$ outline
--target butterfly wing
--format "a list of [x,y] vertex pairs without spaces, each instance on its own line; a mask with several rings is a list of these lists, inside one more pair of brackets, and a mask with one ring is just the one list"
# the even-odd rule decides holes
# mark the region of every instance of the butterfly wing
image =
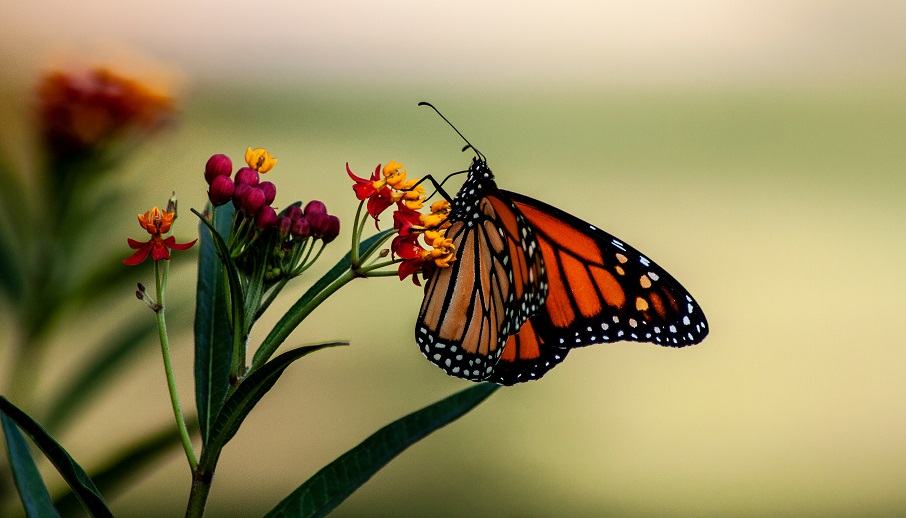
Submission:
[[537,319],[533,318],[525,322],[516,334],[509,336],[499,360],[490,376],[485,380],[503,385],[509,385],[538,379],[555,366],[564,360],[570,349],[553,345],[547,342],[545,338],[536,331],[534,323]]
[[[663,346],[683,347],[701,342],[708,333],[708,325],[703,311],[686,289],[662,268],[634,248],[600,229],[550,205],[519,194],[503,191],[513,202],[533,228],[545,265],[549,289],[547,300],[540,312],[531,319],[531,332],[544,347],[567,348],[623,340],[655,343]],[[544,354],[559,361],[558,351],[549,351]]]
[[494,370],[509,335],[515,333],[530,316],[538,312],[547,294],[544,266],[534,233],[518,209],[490,183],[486,182],[473,198],[457,198],[446,235],[456,246],[457,259],[450,268],[437,268],[425,286],[425,295],[416,326],[416,340],[425,356],[452,376],[478,381],[485,379]]

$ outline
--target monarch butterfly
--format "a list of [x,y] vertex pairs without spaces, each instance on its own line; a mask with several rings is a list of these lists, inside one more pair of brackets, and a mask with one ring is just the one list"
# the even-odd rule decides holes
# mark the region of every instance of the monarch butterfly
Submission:
[[552,206],[526,196],[498,188],[485,157],[430,103],[419,103],[433,108],[463,139],[476,154],[467,172],[467,178],[452,201],[447,232],[456,247],[457,260],[446,268],[438,268],[429,276],[416,327],[416,341],[425,356],[452,376],[507,385],[538,379],[565,359],[571,348],[622,340],[654,343],[665,346],[682,347],[702,342],[709,330],[703,311],[684,287],[662,268],[634,248],[597,227]]

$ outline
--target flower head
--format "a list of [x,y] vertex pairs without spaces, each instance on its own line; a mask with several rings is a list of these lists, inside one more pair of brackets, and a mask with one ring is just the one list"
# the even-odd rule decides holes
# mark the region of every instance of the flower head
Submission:
[[147,134],[155,132],[171,118],[174,112],[172,99],[166,95],[152,90],[138,81],[121,76],[105,68],[96,68],[82,73],[57,71],[45,75],[37,88],[38,100],[38,113],[43,137],[53,155],[57,157],[64,157],[96,151],[115,140],[137,132]]
[[[401,164],[391,159],[383,168],[379,164],[369,179],[359,177],[352,173],[347,162],[347,174],[355,182],[353,188],[359,200],[368,200],[367,205],[368,214],[374,219],[377,226],[380,214],[396,202],[399,211],[409,212],[421,210],[426,195],[424,187],[420,185],[418,180],[406,180],[406,172]],[[397,220],[396,214],[393,219]]]
[[262,148],[253,149],[249,146],[244,157],[249,167],[263,174],[271,170],[277,162],[277,159],[272,157],[266,149]]
[[154,207],[143,215],[138,215],[139,223],[152,236],[146,243],[128,238],[128,243],[131,248],[137,250],[133,255],[122,262],[131,266],[141,264],[150,254],[155,261],[171,259],[169,250],[185,250],[193,246],[197,240],[188,243],[180,244],[176,243],[175,237],[171,236],[165,238],[161,235],[169,232],[175,217],[175,212],[161,211],[158,207]]

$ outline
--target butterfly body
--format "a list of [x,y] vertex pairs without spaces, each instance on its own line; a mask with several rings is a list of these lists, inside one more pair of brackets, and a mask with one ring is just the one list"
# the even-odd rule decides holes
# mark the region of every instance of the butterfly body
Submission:
[[678,281],[636,249],[595,226],[550,205],[516,193],[499,190],[483,156],[477,156],[468,170],[468,177],[452,202],[447,233],[456,246],[457,261],[449,268],[436,268],[427,283],[416,329],[416,340],[425,356],[452,376],[507,385],[538,379],[563,360],[572,348],[621,340],[657,343],[664,346],[681,347],[700,342],[708,333],[706,318],[698,305]]

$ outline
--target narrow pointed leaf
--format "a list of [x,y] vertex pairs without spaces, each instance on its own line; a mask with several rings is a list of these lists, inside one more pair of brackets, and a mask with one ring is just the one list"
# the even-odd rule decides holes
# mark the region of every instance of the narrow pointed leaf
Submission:
[[49,517],[60,516],[54,507],[48,491],[32,456],[27,441],[15,423],[4,414],[0,414],[0,419],[6,440],[9,460],[16,486],[27,517]]
[[[203,221],[199,226],[200,239],[194,330],[195,336],[195,382],[196,402],[202,439],[206,442],[210,428],[222,405],[230,385],[229,381],[232,355],[232,332],[227,312],[223,265],[215,249],[215,243]],[[221,239],[228,236],[235,210],[230,203],[216,209],[214,227]]]
[[395,457],[411,445],[470,411],[500,387],[490,383],[483,383],[464,390],[406,416],[386,426],[323,468],[289,495],[267,514],[265,518],[304,518],[321,517],[328,514]]
[[[313,303],[326,288],[348,274],[351,264],[351,253],[347,253],[340,261],[310,288],[306,292],[281,318],[265,339],[254,356],[251,369],[254,370],[267,361],[270,357],[289,336],[292,332],[320,303]],[[360,244],[360,251],[365,251],[380,240],[385,238],[395,231],[385,230],[367,239]]]
[[209,440],[205,447],[205,454],[200,462],[203,468],[210,468],[215,465],[221,449],[234,436],[245,418],[264,395],[271,389],[282,374],[291,363],[311,353],[324,348],[348,344],[344,342],[333,342],[329,343],[302,347],[288,351],[276,357],[259,369],[249,375],[226,400],[210,431]]
[[84,507],[92,516],[105,517],[113,517],[104,499],[95,485],[85,472],[59,444],[36,422],[4,397],[0,396],[0,410],[16,424],[39,447],[76,494]]

